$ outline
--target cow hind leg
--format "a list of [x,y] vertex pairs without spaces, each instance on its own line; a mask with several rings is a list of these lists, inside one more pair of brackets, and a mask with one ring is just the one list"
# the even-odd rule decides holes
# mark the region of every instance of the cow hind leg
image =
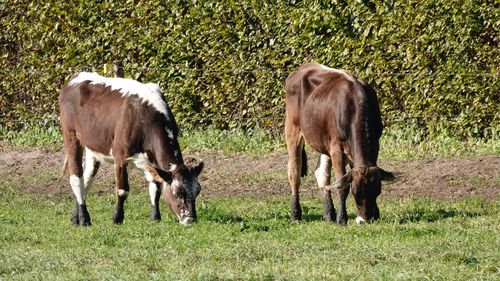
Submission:
[[122,224],[124,219],[124,203],[128,196],[129,191],[129,187],[127,169],[127,161],[120,163],[116,161],[115,171],[116,175],[116,187],[115,191],[116,195],[116,199],[115,210],[113,216],[113,224]]
[[324,209],[324,213],[323,217],[326,222],[333,222],[336,215],[334,205],[332,199],[331,191],[325,188],[330,184],[331,176],[331,161],[328,155],[323,154],[320,156],[320,160],[318,168],[315,172],[315,174],[317,181],[318,187],[323,189],[322,192],[322,196]]
[[87,149],[86,148],[85,156],[85,160],[83,176],[84,186],[85,187],[84,192],[85,198],[86,198],[89,190],[94,180],[100,166],[100,163],[94,155],[94,153]]
[[159,206],[159,202],[161,194],[161,185],[156,183],[152,181],[150,182],[149,183],[149,192],[151,203],[151,213],[150,220],[153,221],[160,221],[161,219],[160,211]]
[[76,199],[76,203],[71,220],[74,225],[87,226],[91,225],[91,220],[86,205],[85,190],[83,178],[82,157],[83,151],[74,131],[66,133],[64,138],[65,144],[66,154],[70,171],[70,185],[74,194]]
[[288,155],[288,179],[290,184],[291,190],[291,210],[290,217],[292,221],[298,221],[302,220],[302,212],[299,200],[299,195],[300,177],[302,170],[302,159],[303,155],[302,150],[304,145],[304,141],[302,136],[301,136],[299,128],[296,127],[287,123],[285,127],[285,132],[287,145]]

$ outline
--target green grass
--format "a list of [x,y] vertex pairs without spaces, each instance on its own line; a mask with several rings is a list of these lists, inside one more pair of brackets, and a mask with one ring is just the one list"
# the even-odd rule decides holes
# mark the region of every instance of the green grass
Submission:
[[[421,130],[410,127],[404,128],[395,126],[386,129],[380,141],[381,143],[380,158],[396,160],[434,157],[439,156],[462,156],[500,154],[500,128],[492,128],[488,138],[470,138],[463,140],[456,138],[449,132],[440,132],[429,135],[424,134]],[[227,131],[218,130],[210,127],[206,129],[180,132],[179,143],[186,152],[198,152],[215,151],[227,155],[231,155],[235,153],[242,153],[259,155],[275,151],[286,151],[284,137],[272,135],[262,129],[256,129],[245,131],[238,129]],[[46,147],[56,150],[62,148],[62,139],[59,126],[36,126],[30,125],[19,131],[13,132],[0,127],[0,145],[15,147]]]
[[[74,202],[66,191],[65,195],[51,194],[42,198],[26,192],[16,185],[25,182],[31,186],[49,182],[55,177],[49,168],[35,175],[18,174],[14,171],[1,171],[0,188],[0,280],[314,280],[497,280],[500,273],[500,224],[500,202],[496,200],[467,199],[445,200],[418,198],[380,200],[382,220],[370,225],[357,226],[353,223],[355,207],[350,196],[348,203],[349,224],[345,227],[321,222],[322,209],[319,197],[304,194],[302,202],[304,223],[289,222],[289,196],[273,196],[257,199],[243,197],[223,198],[208,198],[201,195],[197,202],[199,222],[185,228],[176,222],[162,203],[163,220],[157,224],[149,222],[149,197],[144,189],[132,189],[126,204],[125,224],[118,226],[112,225],[111,220],[115,198],[109,193],[90,193],[88,206],[94,226],[87,228],[72,227],[69,220]],[[446,135],[438,135],[431,139],[413,134],[410,130],[387,130],[382,140],[381,158],[390,159],[421,158],[438,155],[456,155],[499,154],[499,139],[458,141]],[[179,141],[186,151],[198,151],[231,155],[237,153],[262,154],[285,149],[282,140],[258,130],[226,132],[209,129],[204,131],[184,132]],[[12,146],[42,146],[60,149],[61,137],[57,127],[46,129],[33,127],[16,133],[0,129],[1,144]],[[249,181],[265,180],[268,175],[264,174],[261,179],[248,178]]]
[[451,156],[458,157],[493,154],[500,154],[500,128],[491,128],[488,133],[486,138],[476,138],[470,137],[466,139],[460,139],[452,134],[454,132],[445,131],[437,132],[431,135],[424,134],[422,130],[411,126],[405,127],[400,127],[394,126],[384,130],[380,143],[380,157],[388,159],[398,160],[411,159],[418,159],[441,156]]
[[[303,202],[305,222],[299,224],[288,221],[288,197],[272,197],[261,200],[245,198],[226,198],[208,199],[201,197],[198,202],[199,222],[186,228],[176,223],[163,204],[163,221],[156,223],[148,222],[149,208],[148,197],[145,191],[133,191],[127,202],[125,224],[115,227],[111,222],[114,200],[112,195],[91,195],[88,204],[94,226],[87,228],[77,228],[70,225],[69,219],[73,203],[69,198],[40,199],[0,185],[0,279],[5,280],[272,280],[497,280],[500,268],[499,202],[471,199],[451,202],[427,199],[394,199],[381,203],[382,219],[374,224],[358,226],[353,223],[354,214],[349,212],[350,221],[347,227],[321,222],[322,212],[318,198],[306,198]],[[349,200],[351,211],[355,208]]]

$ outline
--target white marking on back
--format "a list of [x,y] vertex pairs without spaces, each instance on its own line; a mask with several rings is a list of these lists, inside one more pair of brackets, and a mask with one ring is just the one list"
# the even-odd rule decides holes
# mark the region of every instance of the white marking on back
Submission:
[[321,154],[320,159],[320,163],[318,168],[315,172],[315,176],[316,176],[318,187],[323,188],[329,185],[329,181],[331,173],[331,168],[330,159],[329,155]]
[[149,83],[145,84],[132,79],[122,78],[110,78],[101,76],[96,73],[86,72],[82,72],[69,82],[69,85],[73,86],[86,81],[90,81],[90,84],[109,86],[113,90],[119,91],[123,96],[136,95],[142,100],[155,108],[155,109],[166,116],[167,121],[171,121],[167,111],[168,105],[162,98],[161,91],[157,83]]
[[344,75],[349,81],[356,82],[356,81],[352,75],[343,70],[331,68],[321,64],[317,64],[323,69],[332,72],[338,73]]

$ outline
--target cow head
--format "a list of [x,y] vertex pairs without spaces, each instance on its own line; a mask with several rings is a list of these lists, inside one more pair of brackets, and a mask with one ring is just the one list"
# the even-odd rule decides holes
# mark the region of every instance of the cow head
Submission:
[[346,189],[350,188],[356,202],[358,213],[356,220],[358,224],[368,221],[368,222],[379,218],[379,212],[376,200],[381,192],[381,180],[390,180],[394,179],[393,174],[375,166],[371,167],[360,167],[351,169],[348,173],[331,185],[331,188]]
[[203,168],[204,162],[192,163],[196,161],[191,161],[191,163],[174,166],[168,171],[164,171],[155,167],[154,168],[156,173],[152,172],[156,181],[162,184],[162,191],[164,199],[172,212],[175,214],[181,224],[186,225],[190,223],[195,222],[197,217],[196,212],[196,197],[200,194],[201,188],[197,178]]

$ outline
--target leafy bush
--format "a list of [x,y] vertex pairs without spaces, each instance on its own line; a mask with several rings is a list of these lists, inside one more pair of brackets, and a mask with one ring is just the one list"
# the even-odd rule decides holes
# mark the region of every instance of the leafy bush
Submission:
[[386,124],[401,122],[414,123],[429,130],[449,130],[457,135],[488,136],[489,128],[498,128],[500,123],[499,104],[500,82],[498,68],[500,64],[498,3],[492,0],[356,1],[245,0],[151,1],[36,1],[20,0],[0,3],[0,93],[0,123],[13,129],[20,123],[14,121],[47,118],[55,119],[57,115],[57,94],[62,84],[74,73],[81,70],[93,70],[110,76],[110,62],[116,59],[124,60],[126,76],[148,82],[159,82],[179,122],[186,127],[212,125],[218,128],[253,127],[280,129],[283,125],[284,107],[284,82],[289,72],[305,62],[314,61],[353,72],[368,80],[377,90]]

